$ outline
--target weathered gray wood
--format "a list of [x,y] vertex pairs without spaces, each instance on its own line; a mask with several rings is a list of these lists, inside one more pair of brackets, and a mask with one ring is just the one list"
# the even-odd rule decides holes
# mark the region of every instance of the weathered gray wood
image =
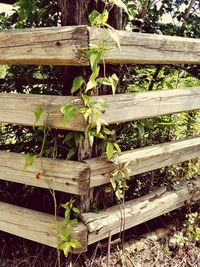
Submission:
[[168,36],[152,34],[144,33],[137,33],[125,31],[115,31],[115,34],[119,36],[119,40],[121,49],[118,48],[116,42],[112,38],[107,29],[89,29],[90,37],[90,45],[101,45],[108,48],[105,53],[104,58],[105,63],[114,64],[181,64],[185,63],[190,64],[200,64],[200,40],[196,39],[179,37],[173,36]]
[[106,29],[94,29],[84,26],[70,26],[66,27],[36,28],[17,30],[0,30],[0,64],[37,64],[66,65],[88,65],[84,50],[88,47],[88,30],[89,32],[89,44],[107,46],[107,50],[105,53],[105,62],[112,64],[182,64],[180,63],[196,64],[200,63],[200,41],[196,39],[171,36],[167,36],[142,33],[136,33],[124,31],[115,31],[119,36],[121,48],[120,50]]
[[[36,211],[12,205],[6,203],[0,202],[0,230],[20,237],[24,238],[46,245],[56,248],[59,241],[58,238],[58,230],[56,222],[54,216]],[[78,239],[82,245],[82,251],[86,250],[87,244],[87,229],[83,223],[79,223],[73,227],[72,234],[73,237]],[[62,218],[58,217],[56,221],[60,221]]]
[[123,94],[104,96],[99,96],[92,98],[96,102],[103,103],[109,106],[105,109],[104,109],[100,117],[105,120],[109,124],[129,121],[153,117],[157,116],[198,109],[200,109],[200,87],[194,87],[192,88],[178,89],[147,92],[139,93]]
[[[191,88],[179,89],[139,93],[114,95],[96,96],[92,97],[94,102],[107,104],[108,107],[101,111],[101,118],[105,120],[109,124],[130,121],[168,114],[199,109],[200,109],[200,87],[195,87]],[[46,111],[36,125],[41,126],[48,119],[48,123],[54,128],[68,129],[78,131],[83,131],[86,124],[82,116],[80,115],[73,119],[65,126],[63,120],[63,115],[60,111],[60,108],[63,103],[69,104],[73,104],[77,106],[81,106],[82,102],[80,98],[74,97],[53,96],[41,95],[17,94],[1,94],[0,96],[0,122],[5,123],[10,123],[33,126],[35,119],[34,111],[40,106]]]
[[[184,139],[186,140],[173,141],[161,144],[155,145],[150,146],[120,153],[117,160],[119,164],[123,164],[129,162],[128,167],[130,171],[130,175],[134,175],[157,169],[177,163],[192,159],[200,156],[200,137],[193,137],[195,138]],[[110,173],[114,170],[115,166],[111,163],[107,162],[105,158],[94,158],[86,161],[91,169],[90,186],[93,187],[101,185],[109,182],[110,178]]]
[[59,191],[71,193],[80,195],[88,192],[89,186],[89,181],[90,171],[87,165],[83,163],[71,161],[63,160],[56,160],[45,158],[39,159],[41,158],[35,158],[33,165],[24,170],[25,160],[25,155],[10,152],[6,152],[0,151],[0,179],[3,180],[14,182],[45,188],[51,188]]
[[0,123],[6,123],[33,126],[35,122],[35,117],[34,113],[37,107],[42,107],[45,111],[36,125],[37,126],[42,126],[46,120],[52,128],[56,128],[73,130],[77,131],[84,130],[85,122],[82,116],[80,115],[74,118],[66,125],[64,123],[64,117],[60,110],[61,104],[73,104],[78,106],[81,105],[81,100],[74,97],[55,96],[45,95],[21,94],[7,93],[0,93]]
[[88,44],[88,34],[86,26],[71,26],[67,27],[36,28],[16,30],[0,30],[0,64],[23,64],[56,65],[88,65],[88,60],[87,60],[83,49],[87,48]]
[[[161,188],[152,193],[149,194],[134,200],[129,201],[124,204],[114,206],[97,214],[90,212],[82,214],[82,220],[86,225],[89,231],[88,244],[91,244],[96,242],[111,235],[118,233],[121,231],[132,227],[157,217],[180,207],[184,205],[185,201],[196,200],[200,199],[200,179],[197,180],[180,186],[174,187],[174,191],[168,192],[165,188]],[[124,229],[123,228],[122,225],[124,225]]]

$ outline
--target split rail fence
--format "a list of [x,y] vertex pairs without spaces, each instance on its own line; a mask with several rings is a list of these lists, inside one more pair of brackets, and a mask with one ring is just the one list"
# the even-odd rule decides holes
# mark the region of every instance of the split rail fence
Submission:
[[[111,47],[105,51],[105,63],[112,64],[200,64],[200,40],[187,38],[118,31],[121,46],[120,50],[105,29],[94,30],[86,26],[76,26],[74,27],[46,28],[19,30],[6,30],[0,31],[0,64],[37,64],[86,66],[89,64],[83,49],[90,44],[99,44],[99,34],[104,45]],[[71,194],[84,195],[92,188],[109,183],[109,175],[113,169],[113,164],[108,162],[103,157],[90,159],[83,162],[77,162],[44,158],[43,161],[45,176],[35,180],[35,172],[41,169],[40,159],[36,159],[33,165],[24,172],[25,155],[11,152],[0,151],[0,179],[32,186],[47,188],[50,186],[56,190]],[[107,104],[107,106],[100,116],[109,124],[125,122],[154,117],[162,115],[195,110],[200,109],[200,87],[127,94],[98,96],[93,97],[94,101]],[[80,114],[65,127],[60,110],[61,103],[68,103],[81,104],[81,99],[71,96],[52,96],[6,93],[0,93],[0,123],[4,123],[33,126],[35,121],[34,110],[41,105],[49,114],[48,123],[54,128],[83,131],[86,123]],[[196,200],[200,198],[200,178],[190,183],[183,184],[170,192],[164,186],[154,192],[125,203],[123,215],[125,230],[180,207],[188,200]],[[119,163],[130,162],[129,166],[132,176],[188,160],[200,157],[200,136],[183,140],[164,143],[119,153]],[[57,232],[53,215],[47,214],[0,202],[0,230],[47,245],[57,248]],[[121,231],[121,206],[117,205],[97,214],[90,212],[86,212],[81,215],[82,221],[73,228],[73,235],[78,238],[86,250],[88,245]],[[42,126],[47,117],[43,116],[36,126]]]

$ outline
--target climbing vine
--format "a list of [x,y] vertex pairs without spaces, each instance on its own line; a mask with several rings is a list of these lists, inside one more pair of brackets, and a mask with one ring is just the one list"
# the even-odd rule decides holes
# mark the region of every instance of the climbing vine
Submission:
[[[113,94],[115,94],[119,79],[115,73],[110,76],[106,77],[106,67],[104,63],[104,53],[107,48],[106,46],[90,44],[86,51],[87,57],[90,63],[91,73],[87,81],[81,76],[75,77],[72,85],[71,94],[75,94],[82,99],[82,106],[76,106],[72,103],[62,104],[59,111],[63,114],[63,122],[66,125],[79,114],[82,114],[86,123],[84,134],[86,139],[88,139],[91,147],[93,146],[95,138],[99,140],[98,144],[104,156],[104,153],[107,160],[113,163],[115,167],[110,175],[110,179],[112,186],[117,198],[121,201],[124,197],[124,192],[128,187],[126,181],[129,177],[128,164],[122,164],[118,163],[118,158],[117,154],[122,151],[115,139],[115,130],[109,128],[106,122],[100,117],[102,110],[108,107],[107,104],[97,103],[93,100],[92,96],[96,95],[101,86],[110,86]],[[57,220],[59,240],[58,249],[63,250],[66,257],[71,249],[80,249],[81,245],[79,241],[71,236],[73,225],[78,224],[79,209],[73,206],[76,200],[72,199],[61,206],[65,209],[64,221],[58,223]],[[106,9],[101,13],[95,10],[89,15],[89,19],[91,26],[97,30],[102,27],[105,27],[109,29],[110,35],[115,41],[120,50],[120,44],[115,30],[107,23],[109,16],[109,11]],[[69,132],[64,139],[64,143],[70,144],[72,139],[74,139],[74,146],[71,147],[68,152],[67,159],[71,159],[76,152],[80,143],[81,133]],[[35,122],[34,127],[41,117],[46,112],[44,108],[39,106],[35,111]],[[29,153],[26,156],[25,168],[31,166],[37,156]],[[42,144],[44,144],[47,132],[49,130],[48,121],[48,113],[43,129],[44,138]],[[54,191],[49,187],[54,200],[54,205],[57,207]],[[100,70],[102,61],[103,63],[103,75],[101,75],[102,71]],[[40,155],[40,158],[43,153],[44,146],[42,145]],[[55,207],[55,220],[56,218],[56,209]]]

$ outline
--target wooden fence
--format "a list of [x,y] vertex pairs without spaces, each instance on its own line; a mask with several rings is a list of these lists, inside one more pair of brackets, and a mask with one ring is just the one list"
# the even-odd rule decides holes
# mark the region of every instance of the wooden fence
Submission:
[[[110,64],[150,64],[200,64],[200,41],[195,39],[138,33],[118,32],[121,48],[119,49],[111,38],[107,30],[103,29],[95,30],[85,26],[77,26],[75,27],[45,28],[21,30],[8,30],[0,31],[0,64],[22,64],[85,65],[89,64],[85,54],[85,49],[90,44],[99,44],[98,34],[103,36],[103,44],[109,47],[105,53],[105,63]],[[35,160],[33,165],[24,172],[25,155],[0,150],[0,179],[45,188],[50,187],[59,191],[80,195],[86,194],[91,188],[109,183],[109,175],[114,168],[113,164],[108,162],[103,157],[90,159],[83,162],[76,162],[43,158],[43,170],[39,159]],[[120,220],[125,219],[125,230],[180,207],[184,205],[186,200],[196,200],[200,198],[200,180],[186,183],[176,188],[171,193],[164,186],[147,195],[127,202],[124,208],[123,217],[121,213],[121,206],[117,205],[99,213],[86,212],[81,215],[82,221],[73,230],[73,235],[79,239],[85,249],[88,245],[121,231]],[[102,112],[101,117],[109,124],[125,122],[164,115],[200,109],[200,87],[116,95],[94,96],[94,102],[107,104],[107,108]],[[81,99],[75,97],[34,95],[9,93],[0,93],[0,122],[4,123],[33,126],[35,121],[34,110],[40,105],[48,112],[48,122],[53,128],[65,129],[84,132],[85,122],[80,114],[66,126],[63,122],[63,117],[60,111],[61,104],[68,103],[81,106]],[[120,153],[118,159],[120,163],[130,162],[129,166],[132,176],[188,160],[194,159],[200,156],[200,136],[183,140],[170,142],[137,149]],[[4,203],[0,203],[0,230],[20,236],[53,247],[57,246],[57,232],[53,216]],[[44,114],[36,126],[42,126],[47,116]],[[41,171],[40,180],[35,179],[35,171]]]

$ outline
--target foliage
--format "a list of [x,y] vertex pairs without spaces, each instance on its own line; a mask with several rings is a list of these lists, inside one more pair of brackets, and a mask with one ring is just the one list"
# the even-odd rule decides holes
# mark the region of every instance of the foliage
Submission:
[[200,215],[198,211],[196,212],[190,213],[186,215],[186,221],[181,230],[181,231],[176,232],[173,237],[174,237],[175,241],[177,247],[181,247],[186,246],[189,242],[196,243],[200,241]]
[[[60,222],[58,223],[59,231],[59,236],[60,242],[58,248],[64,251],[65,256],[68,256],[69,251],[72,249],[78,249],[82,248],[81,244],[80,243],[77,239],[72,237],[71,234],[73,226],[77,224],[78,222],[77,218],[80,212],[78,208],[74,207],[74,203],[75,201],[76,200],[72,199],[70,201],[64,204],[62,204],[62,206],[65,210],[64,219]],[[70,219],[71,214],[73,211],[73,215],[74,219]]]

